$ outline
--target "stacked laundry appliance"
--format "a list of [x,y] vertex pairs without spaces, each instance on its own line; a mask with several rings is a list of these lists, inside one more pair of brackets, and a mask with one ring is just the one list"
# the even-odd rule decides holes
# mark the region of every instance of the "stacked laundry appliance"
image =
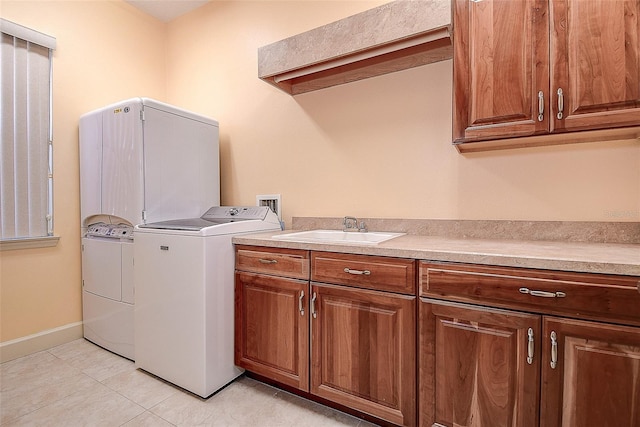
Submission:
[[135,289],[133,269],[134,226],[173,219],[199,216],[210,208],[220,204],[219,151],[219,130],[217,121],[147,98],[133,98],[84,114],[79,124],[83,309],[84,337],[117,354],[134,360],[134,297]]

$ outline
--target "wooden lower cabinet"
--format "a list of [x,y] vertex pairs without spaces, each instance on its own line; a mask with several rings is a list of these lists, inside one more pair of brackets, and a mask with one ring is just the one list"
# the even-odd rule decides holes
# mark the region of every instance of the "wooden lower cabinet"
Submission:
[[587,426],[610,427],[640,427],[640,328],[549,317],[544,319],[543,326],[544,331],[542,382],[541,427],[580,427]]
[[535,426],[548,427],[640,427],[640,328],[590,321],[584,321],[421,298],[419,305],[419,426],[471,427],[476,426],[507,427]]
[[383,292],[312,283],[311,292],[313,302],[311,324],[312,335],[311,344],[311,393],[399,425],[415,426],[416,354],[415,334],[416,322],[415,296],[397,295]]
[[308,314],[304,312],[305,296],[308,292],[309,281],[245,272],[235,272],[235,365],[301,390],[308,390],[309,384],[309,337]]
[[[640,427],[640,300],[638,277],[559,272],[421,261],[418,265],[402,259],[286,249],[245,247],[237,248],[235,283],[235,363],[244,369],[319,398],[324,402],[333,402],[395,425],[437,427]],[[413,284],[418,272],[418,301]]]
[[[393,424],[416,426],[416,355],[416,296],[335,284],[321,283],[301,278],[310,271],[304,266],[309,260],[308,252],[289,250],[273,250],[246,246],[237,248],[235,282],[235,363],[246,370],[291,387]],[[335,256],[348,263],[350,273],[344,273],[345,267],[340,264],[340,272],[350,278],[365,261],[368,274],[363,274],[361,286],[383,283],[383,288],[404,289],[407,282],[415,293],[415,264],[411,261],[358,256],[353,257],[324,254],[319,265],[323,266]],[[315,271],[326,273],[329,280],[344,280],[336,273],[324,267]],[[400,271],[396,276],[388,272]],[[358,278],[350,280],[360,284]]]
[[[503,310],[426,299],[422,297],[419,309],[419,323],[420,327],[419,344],[420,387],[419,394],[419,424],[425,426],[470,427],[474,426],[509,427],[533,427],[538,425],[538,406],[540,367],[540,356],[535,354],[535,341],[540,342],[540,316]],[[535,357],[529,358],[530,336],[533,341],[532,353]]]

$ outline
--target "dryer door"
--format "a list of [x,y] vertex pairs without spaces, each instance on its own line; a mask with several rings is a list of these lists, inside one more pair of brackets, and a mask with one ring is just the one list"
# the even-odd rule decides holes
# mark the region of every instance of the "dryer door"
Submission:
[[121,301],[122,297],[122,254],[121,247],[122,243],[118,240],[82,238],[82,275],[83,289],[93,294],[117,301]]

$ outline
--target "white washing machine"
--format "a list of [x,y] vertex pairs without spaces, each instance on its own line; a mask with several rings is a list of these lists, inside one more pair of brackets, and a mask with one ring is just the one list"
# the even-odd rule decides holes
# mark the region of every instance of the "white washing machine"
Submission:
[[267,231],[279,231],[281,227],[277,215],[267,207],[212,207],[202,217],[166,221],[135,226],[134,235],[134,277],[136,285],[135,324],[135,366],[202,397],[208,397],[243,373],[234,363],[234,249],[231,240],[234,235]]

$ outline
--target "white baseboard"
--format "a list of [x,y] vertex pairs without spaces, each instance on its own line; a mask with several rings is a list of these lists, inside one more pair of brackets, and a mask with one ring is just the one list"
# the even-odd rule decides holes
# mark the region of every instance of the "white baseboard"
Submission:
[[77,322],[16,339],[0,343],[0,363],[2,363],[21,357],[57,346],[83,337],[83,322]]

